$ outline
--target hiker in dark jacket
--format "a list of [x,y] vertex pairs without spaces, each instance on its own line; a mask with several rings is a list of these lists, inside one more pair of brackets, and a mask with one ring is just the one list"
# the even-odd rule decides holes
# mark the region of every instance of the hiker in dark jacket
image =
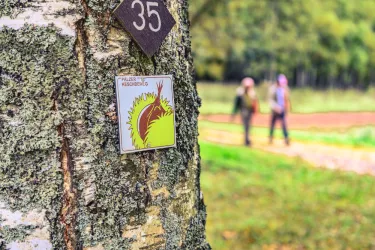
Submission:
[[257,98],[254,86],[254,82],[252,78],[247,77],[242,80],[241,85],[237,90],[237,95],[236,95],[232,117],[238,112],[240,112],[242,120],[244,126],[245,138],[245,146],[251,146],[251,141],[249,137],[250,130],[251,126],[252,115],[258,111],[258,105]]

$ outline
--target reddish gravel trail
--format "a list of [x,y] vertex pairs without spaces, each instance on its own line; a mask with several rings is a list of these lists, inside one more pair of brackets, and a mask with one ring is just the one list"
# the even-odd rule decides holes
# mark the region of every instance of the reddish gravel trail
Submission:
[[[294,129],[322,128],[324,129],[333,128],[346,128],[356,126],[375,125],[375,112],[366,112],[352,113],[339,112],[335,113],[325,113],[303,114],[288,114],[288,124],[289,128]],[[226,114],[216,114],[214,115],[201,115],[199,119],[203,120],[215,122],[230,122],[230,115]],[[268,127],[270,120],[270,114],[256,114],[253,120],[253,125],[261,127]],[[233,122],[240,123],[240,118],[238,114]]]

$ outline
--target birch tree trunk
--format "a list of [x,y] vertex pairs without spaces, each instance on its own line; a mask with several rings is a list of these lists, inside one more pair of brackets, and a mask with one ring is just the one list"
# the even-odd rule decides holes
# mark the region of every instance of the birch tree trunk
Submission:
[[[177,23],[167,37],[160,50],[151,59],[146,56],[112,16],[112,12],[120,0],[0,0],[0,211],[0,249],[84,249],[89,250],[112,249],[211,249],[205,238],[205,209],[199,183],[200,163],[197,126],[198,108],[200,104],[195,85],[190,44],[187,0],[169,0],[164,1]],[[115,75],[151,75],[172,74],[174,78],[177,136],[177,148],[137,153],[120,156],[119,147],[114,79]]]

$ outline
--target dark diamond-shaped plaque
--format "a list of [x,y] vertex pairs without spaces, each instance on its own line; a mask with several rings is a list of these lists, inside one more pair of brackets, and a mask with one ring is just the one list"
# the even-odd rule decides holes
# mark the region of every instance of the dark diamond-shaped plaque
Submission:
[[146,54],[150,57],[159,49],[163,41],[170,31],[176,22],[162,1],[163,0],[125,0],[115,9],[114,14],[121,23],[124,28],[132,35],[138,44]]

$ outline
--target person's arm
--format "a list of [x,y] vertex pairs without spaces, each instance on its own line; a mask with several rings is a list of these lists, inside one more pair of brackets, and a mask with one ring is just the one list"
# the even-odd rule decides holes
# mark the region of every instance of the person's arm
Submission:
[[257,97],[255,98],[254,107],[254,113],[259,113],[260,111],[259,99]]
[[258,97],[255,91],[254,91],[252,103],[252,111],[254,114],[258,113],[260,108],[259,101]]
[[239,110],[241,105],[242,99],[241,101],[241,96],[237,95],[234,101],[234,106],[232,114],[232,116],[236,114]]
[[271,87],[270,87],[268,95],[268,100],[271,110],[279,113],[280,109],[280,108],[276,101],[275,102],[274,94],[275,96],[275,91],[276,91],[274,86],[273,86]]
[[286,91],[285,98],[286,111],[289,112],[287,113],[291,112],[291,106],[290,93],[288,88]]
[[233,122],[235,118],[236,113],[237,113],[240,108],[241,104],[242,101],[241,96],[237,95],[235,98],[234,102],[234,106],[231,117],[230,118],[230,122]]

